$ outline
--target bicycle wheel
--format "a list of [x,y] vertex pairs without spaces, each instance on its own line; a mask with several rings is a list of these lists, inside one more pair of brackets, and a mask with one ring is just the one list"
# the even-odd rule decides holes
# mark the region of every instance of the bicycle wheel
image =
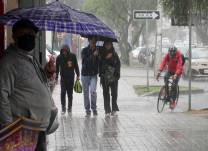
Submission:
[[165,105],[166,99],[166,97],[165,86],[162,86],[159,93],[158,97],[157,108],[157,109],[160,114],[163,110]]

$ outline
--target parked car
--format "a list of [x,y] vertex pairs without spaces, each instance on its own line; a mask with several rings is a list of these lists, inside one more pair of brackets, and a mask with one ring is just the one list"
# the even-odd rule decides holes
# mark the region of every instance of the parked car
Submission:
[[180,47],[184,46],[184,44],[182,40],[175,40],[174,44],[176,47]]
[[[180,47],[177,47],[178,51],[179,49],[180,51],[183,55],[187,55],[186,54],[188,50],[188,47],[182,47],[184,46]],[[168,53],[169,47],[163,47],[162,50],[162,58]]]
[[168,48],[168,46],[166,47],[162,47],[162,59],[168,52],[169,46]]
[[145,47],[138,47],[134,49],[131,51],[131,53],[132,57],[136,59],[138,58],[138,55],[141,49]]
[[147,58],[149,54],[149,65],[151,68],[154,64],[155,50],[155,48],[153,47],[148,48],[150,49],[144,48],[142,48],[139,53],[138,58],[139,62],[145,65],[147,62]]
[[[208,47],[202,47],[198,48],[193,48],[192,51],[192,55],[191,68],[192,78],[199,77],[204,77],[208,76]],[[184,65],[184,70],[183,77],[186,78],[189,76],[189,65],[187,60]],[[186,55],[187,59],[189,57],[188,55],[188,51],[187,51]]]

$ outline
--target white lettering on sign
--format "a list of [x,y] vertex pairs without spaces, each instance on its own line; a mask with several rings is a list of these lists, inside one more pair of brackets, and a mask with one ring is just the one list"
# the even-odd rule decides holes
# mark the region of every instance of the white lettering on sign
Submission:
[[134,11],[134,19],[159,19],[160,17],[159,11]]

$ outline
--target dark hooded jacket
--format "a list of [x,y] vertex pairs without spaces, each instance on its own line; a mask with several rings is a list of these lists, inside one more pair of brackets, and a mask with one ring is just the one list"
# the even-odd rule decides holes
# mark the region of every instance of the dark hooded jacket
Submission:
[[[58,75],[60,71],[61,78],[74,78],[74,74],[76,71],[76,75],[79,76],[80,76],[79,68],[76,56],[72,53],[71,54],[68,50],[66,57],[65,55],[64,57],[63,50],[61,50],[59,55],[56,60],[56,79],[58,79]],[[70,63],[71,65],[68,64]]]
[[[114,75],[116,80],[119,80],[120,78],[120,66],[121,68],[120,60],[118,55],[115,51],[113,47],[111,50],[105,50],[105,48],[103,48],[102,51],[103,52],[99,54],[101,54],[99,64],[99,76],[101,77],[101,81],[103,81],[102,79],[105,73],[107,65],[108,66],[110,66],[115,68],[115,70]],[[109,54],[107,53],[111,53],[113,54],[111,58],[107,59],[105,57]]]
[[94,56],[93,54],[94,52],[90,47],[90,46],[86,47],[82,50],[81,57],[82,55],[82,70],[81,72],[83,76],[93,76],[98,74],[98,67],[99,61],[98,56]]

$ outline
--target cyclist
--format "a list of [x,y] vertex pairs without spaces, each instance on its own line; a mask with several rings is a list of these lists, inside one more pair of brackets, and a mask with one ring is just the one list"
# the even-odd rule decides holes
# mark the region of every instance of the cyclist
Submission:
[[[172,75],[173,79],[174,86],[173,88],[174,90],[172,91],[176,92],[176,89],[182,73],[183,68],[182,65],[183,64],[182,55],[180,51],[174,46],[169,48],[168,52],[163,59],[159,69],[159,71],[156,78],[158,80],[161,73],[167,65],[167,72],[165,73],[164,80],[166,88],[167,96],[169,97],[168,91],[169,92],[168,84],[168,80]],[[175,108],[176,104],[176,95],[174,94],[172,98],[167,98],[171,101],[170,104],[170,108],[173,109]]]

